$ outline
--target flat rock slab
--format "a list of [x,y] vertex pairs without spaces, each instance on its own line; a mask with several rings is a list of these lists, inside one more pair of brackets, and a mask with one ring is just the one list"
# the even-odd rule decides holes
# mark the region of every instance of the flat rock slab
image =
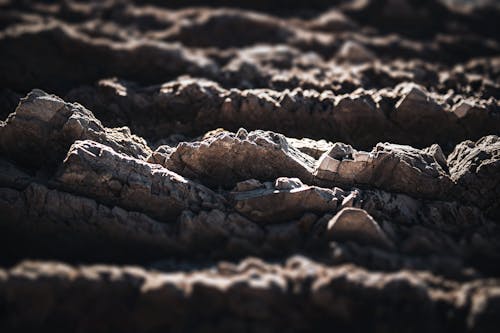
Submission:
[[[233,193],[233,199],[235,202],[235,210],[255,221],[264,222],[267,224],[283,222],[295,218],[297,218],[308,212],[319,213],[334,213],[346,194],[342,190],[338,189],[334,190],[304,185],[297,179],[291,179],[283,177],[276,180],[275,184],[268,183],[258,188]],[[246,183],[241,185],[241,187],[251,185]]]

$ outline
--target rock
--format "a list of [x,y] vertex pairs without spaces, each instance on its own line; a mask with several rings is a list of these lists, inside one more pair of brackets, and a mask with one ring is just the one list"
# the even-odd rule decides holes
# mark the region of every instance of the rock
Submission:
[[340,143],[336,143],[331,149],[320,158],[315,174],[315,181],[321,184],[339,184],[361,186],[372,186],[389,191],[394,191],[422,197],[440,198],[447,194],[452,185],[451,180],[436,158],[443,164],[441,153],[436,149],[433,153],[407,146],[384,143],[379,143],[369,152],[354,150],[351,146]]
[[488,216],[495,218],[500,215],[500,139],[497,135],[491,135],[482,138],[476,142],[469,141],[465,141],[455,147],[454,151],[448,156],[448,164],[450,168],[450,175],[452,180],[457,183],[460,191],[454,193],[454,197],[458,198],[485,210]]
[[39,167],[47,163],[59,163],[63,158],[69,147],[74,141],[87,139],[102,143],[119,152],[138,158],[144,158],[152,152],[144,140],[131,134],[127,127],[109,129],[103,126],[90,111],[78,104],[67,103],[56,96],[48,94],[40,90],[35,89],[22,99],[15,112],[10,115],[0,129],[0,150],[22,164],[34,167]]
[[468,115],[471,110],[473,109],[474,105],[466,101],[463,101],[458,104],[454,105],[454,106],[452,110],[455,115],[459,118],[463,118]]
[[348,62],[357,63],[373,61],[376,57],[374,53],[369,50],[361,44],[353,41],[346,41],[342,46],[338,52],[336,56],[338,59],[343,60]]
[[333,32],[350,31],[356,29],[356,24],[347,17],[340,11],[334,10],[329,10],[324,13],[311,22],[310,26],[314,29],[323,31],[328,32]]
[[256,189],[265,188],[265,184],[255,179],[250,179],[245,181],[239,182],[236,184],[235,191],[240,192],[250,191]]
[[175,152],[175,147],[173,147],[166,145],[161,145],[154,151],[151,154],[146,160],[149,163],[164,165],[166,161],[173,152],[174,150]]
[[314,163],[314,159],[302,153],[288,144],[284,136],[272,132],[260,131],[251,132],[246,135],[239,134],[239,137],[233,133],[224,131],[199,142],[187,143],[181,143],[166,161],[165,165],[168,169],[190,178],[197,178],[209,185],[220,185],[229,187],[240,181],[252,178],[264,181],[273,180],[282,176],[298,178],[306,183],[312,179],[312,170]]
[[293,178],[281,177],[277,179],[274,186],[276,190],[291,190],[303,187],[304,186],[302,182],[297,178]]
[[313,140],[306,138],[298,139],[290,138],[286,138],[289,145],[297,149],[303,153],[308,155],[316,159],[317,159],[324,153],[330,149],[333,143],[322,140]]
[[[96,331],[102,328],[104,315],[107,328],[118,331],[130,331],[130,327],[142,327],[150,332],[159,326],[169,330],[176,330],[189,325],[194,331],[211,330],[221,326],[214,323],[214,318],[224,317],[228,328],[246,327],[248,319],[258,320],[262,326],[276,331],[310,326],[310,321],[319,314],[325,315],[323,322],[329,325],[350,323],[355,330],[411,327],[410,331],[415,332],[420,330],[435,331],[449,323],[450,317],[471,330],[490,328],[498,306],[498,280],[478,278],[460,283],[425,271],[407,270],[396,272],[376,272],[351,265],[326,265],[302,256],[292,256],[288,260],[277,263],[251,257],[235,263],[225,262],[209,267],[180,272],[182,264],[175,264],[168,270],[152,270],[135,266],[77,265],[55,262],[24,261],[12,267],[0,269],[0,302],[10,304],[4,311],[7,318],[15,315],[18,321],[2,321],[2,327],[9,331],[18,330],[24,331],[35,325],[46,331],[54,331],[63,326]],[[79,308],[90,300],[95,303],[86,310],[86,320],[82,322]],[[379,310],[363,320],[355,320],[357,314],[365,314],[375,307]],[[297,299],[297,293],[303,289],[304,280],[308,282],[310,292]],[[273,313],[277,306],[283,311],[282,321],[277,321]],[[464,309],[462,300],[468,296],[472,301],[472,306]],[[31,305],[31,311],[21,311],[27,304]],[[197,307],[192,304],[212,304],[208,307]],[[115,316],[117,307],[124,316]],[[400,306],[403,298],[408,307]],[[166,313],[155,309],[171,309]],[[354,294],[358,301],[351,301]],[[387,317],[383,314],[390,313],[394,315]],[[45,320],[48,316],[55,321]],[[314,312],[303,310],[313,308]],[[131,304],[130,298],[137,300]]]
[[109,147],[92,141],[77,141],[72,145],[64,162],[56,176],[56,181],[62,188],[101,200],[106,203],[117,205],[126,209],[140,211],[160,220],[167,221],[172,221],[186,208],[197,212],[201,209],[222,208],[223,204],[223,199],[210,190],[156,164],[151,164],[116,152]]
[[227,214],[219,210],[213,210],[209,212],[202,212],[195,214],[189,211],[184,211],[179,220],[179,241],[189,247],[193,252],[202,250],[211,252],[218,250],[224,250],[223,245],[225,242],[239,240],[247,246],[244,248],[240,248],[239,252],[246,254],[255,253],[257,249],[255,245],[263,241],[267,234],[255,223],[236,213]]
[[441,111],[442,107],[435,102],[421,86],[411,83],[401,84],[398,88],[402,96],[396,104],[395,107],[395,115],[396,119],[403,121],[403,120],[412,116],[432,114]]
[[[171,224],[161,223],[142,213],[125,210],[119,207],[110,207],[88,197],[80,196],[60,190],[50,189],[42,185],[32,183],[23,190],[14,190],[0,186],[0,208],[2,215],[0,222],[2,249],[11,254],[12,260],[20,260],[25,257],[36,258],[58,257],[67,260],[94,260],[100,262],[113,261],[118,262],[125,252],[130,260],[158,259],[167,255],[183,253],[183,246],[176,236],[176,232]],[[30,245],[21,248],[18,243]],[[8,235],[16,235],[15,240]]]
[[[400,84],[394,89],[399,99],[394,106],[393,111],[389,113],[389,118],[399,126],[406,137],[411,137],[421,141],[430,134],[437,138],[426,145],[437,143],[444,143],[439,137],[453,137],[459,135],[464,129],[460,127],[452,113],[446,110],[443,102],[436,100],[435,95],[428,92],[419,84],[405,82]],[[447,129],[446,133],[443,132],[443,128]]]
[[306,212],[321,213],[335,212],[344,192],[339,189],[332,190],[304,185],[297,179],[290,179],[282,177],[278,179],[272,188],[258,189],[242,192],[234,192],[233,196],[236,211],[249,218],[255,221],[269,223],[277,223],[300,217]]
[[393,247],[392,243],[378,224],[365,210],[356,208],[345,208],[340,211],[328,222],[327,233],[327,237],[332,240],[351,241],[357,242],[365,245],[376,246],[388,249]]
[[435,161],[440,165],[443,170],[447,171],[448,169],[447,160],[446,162],[446,157],[443,152],[441,148],[438,144],[433,144],[433,145],[422,150],[424,152],[434,157]]
[[[215,8],[228,0],[213,0],[208,7],[192,7],[197,1],[106,0],[23,1],[0,0],[0,119],[0,174],[0,332],[267,332],[350,331],[361,332],[497,332],[499,326],[500,228],[498,150],[500,127],[500,12],[491,0],[471,1],[462,9],[459,0],[259,1],[239,0],[230,4],[240,8]],[[34,88],[14,111],[20,97]]]

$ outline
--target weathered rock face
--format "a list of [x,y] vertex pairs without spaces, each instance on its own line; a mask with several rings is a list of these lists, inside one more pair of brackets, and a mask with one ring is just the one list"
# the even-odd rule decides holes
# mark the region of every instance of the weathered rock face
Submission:
[[500,8],[492,1],[468,1],[464,7],[455,0],[271,1],[148,1],[106,0],[24,1],[0,0],[0,332],[280,332],[497,332],[500,325],[500,71]]
[[143,211],[158,219],[165,220],[173,220],[185,209],[196,211],[203,209],[223,208],[223,199],[207,188],[192,182],[179,175],[157,165],[148,163],[117,153],[107,146],[88,140],[86,141],[77,141],[73,144],[56,177],[56,181],[63,188],[88,196],[96,198],[104,202],[123,207],[127,209]]
[[437,198],[442,197],[448,192],[452,185],[449,175],[443,169],[439,162],[443,163],[444,157],[439,148],[432,153],[406,146],[384,143],[380,143],[369,152],[357,151],[350,146],[342,143],[335,143],[329,151],[323,154],[319,161],[319,165],[315,173],[318,182],[326,184],[335,184],[363,186],[371,186],[385,190],[406,193],[414,196],[431,197]]
[[482,138],[476,142],[467,141],[459,144],[448,158],[448,163],[450,167],[450,174],[453,181],[455,181],[462,190],[459,195],[466,201],[479,207],[485,210],[489,216],[496,217],[500,216],[500,208],[498,199],[500,195],[500,138],[495,135]]
[[289,145],[284,136],[276,133],[260,131],[248,132],[242,128],[236,133],[232,133],[223,131],[200,142],[188,143],[181,143],[166,159],[164,165],[169,169],[187,177],[196,178],[205,183],[213,185],[232,186],[237,182],[252,178],[263,180],[271,180],[281,176],[296,177],[306,182],[312,180],[312,169],[314,165],[314,159]]
[[20,103],[16,109],[1,126],[0,137],[0,148],[2,153],[25,165],[38,167],[48,162],[59,162],[69,147],[75,140],[88,139],[103,143],[119,152],[135,157],[144,158],[150,153],[150,149],[142,138],[132,135],[127,127],[110,129],[104,127],[94,116],[91,112],[80,105],[67,103],[56,96],[48,94],[40,90],[32,90]]
[[312,186],[303,185],[299,179],[282,178],[278,178],[274,185],[270,183],[261,184],[258,188],[254,189],[234,192],[235,209],[240,213],[250,218],[255,221],[270,223],[274,223],[286,221],[298,217],[306,212],[319,213],[334,213],[346,195],[342,190],[338,189],[330,190]]

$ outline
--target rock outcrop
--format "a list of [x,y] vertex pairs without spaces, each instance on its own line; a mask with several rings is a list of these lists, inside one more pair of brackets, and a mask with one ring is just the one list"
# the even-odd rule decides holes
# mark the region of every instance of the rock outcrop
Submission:
[[312,172],[314,165],[314,159],[291,146],[283,135],[270,132],[256,131],[248,133],[245,129],[241,129],[236,133],[222,131],[199,142],[185,143],[179,144],[176,148],[165,160],[165,167],[187,177],[196,178],[205,183],[213,185],[232,186],[237,182],[252,178],[263,180],[272,180],[280,176],[295,177],[299,178],[305,182],[309,182],[312,178]]
[[280,332],[497,332],[500,325],[500,35],[500,8],[493,0],[469,1],[441,0],[283,1],[152,1],[105,0],[26,1],[0,0],[0,332]]
[[476,142],[466,141],[456,146],[454,150],[448,157],[448,162],[450,169],[450,174],[453,181],[457,183],[462,190],[460,193],[461,199],[466,201],[483,209],[492,217],[496,217],[500,216],[500,208],[498,199],[500,194],[500,139],[496,134],[482,138]]
[[117,128],[106,128],[101,123],[90,111],[78,104],[67,103],[56,96],[48,94],[40,90],[33,90],[20,102],[14,113],[10,114],[6,121],[0,124],[1,128],[0,135],[0,148],[1,152],[22,164],[33,167],[39,167],[48,162],[60,162],[71,144],[76,140],[90,139],[102,143],[119,152],[138,158],[145,158],[151,153],[150,149],[142,138],[132,135],[127,127]]
[[445,196],[453,185],[449,175],[443,168],[439,162],[443,163],[444,157],[439,147],[433,153],[425,150],[419,150],[411,147],[386,143],[379,143],[369,152],[354,150],[352,146],[341,143],[335,143],[330,150],[321,156],[315,175],[319,183],[364,186],[371,186],[389,191],[405,193],[415,196],[441,198]]

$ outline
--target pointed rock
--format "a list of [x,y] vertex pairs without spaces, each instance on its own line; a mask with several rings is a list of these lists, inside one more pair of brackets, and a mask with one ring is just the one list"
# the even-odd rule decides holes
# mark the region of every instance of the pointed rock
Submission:
[[393,244],[392,243],[378,224],[365,210],[356,208],[344,208],[335,215],[329,222],[327,228],[327,234],[330,240],[352,241],[367,245],[385,248],[392,248]]

